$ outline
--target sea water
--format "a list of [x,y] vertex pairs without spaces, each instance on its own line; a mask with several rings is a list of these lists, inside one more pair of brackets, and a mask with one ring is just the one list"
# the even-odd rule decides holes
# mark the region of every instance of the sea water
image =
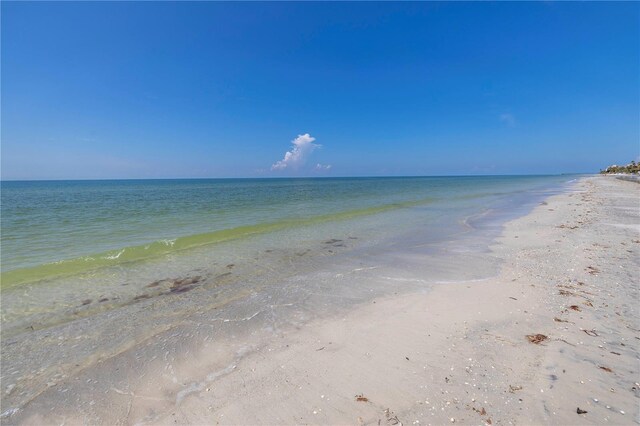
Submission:
[[268,340],[284,331],[378,297],[405,291],[427,291],[430,285],[452,281],[484,279],[496,272],[497,266],[488,249],[505,221],[525,213],[547,196],[565,189],[573,176],[512,176],[502,177],[325,178],[319,179],[241,179],[2,182],[1,229],[1,273],[2,379],[11,389],[3,394],[3,406],[22,407],[53,383],[81,374],[106,359],[115,362],[131,350],[138,354],[121,373],[124,381],[138,359],[155,358],[161,350],[179,357],[180,349],[207,341],[233,342],[235,355],[257,346],[257,334]]
[[[568,181],[567,176],[539,177],[368,178],[306,179],[240,179],[52,181],[2,182],[2,257],[3,287],[26,282],[149,258],[190,248],[293,227],[311,226],[317,223],[342,220],[394,210],[431,205],[433,210],[451,208],[450,214],[456,215],[462,207],[489,207],[491,202],[499,197]],[[465,200],[475,200],[465,204],[455,204]]]
[[[388,254],[410,246],[442,248],[447,244],[462,242],[461,236],[474,237],[482,235],[469,221],[513,216],[546,193],[560,189],[571,178],[566,176],[502,177],[331,178],[311,179],[238,179],[55,181],[1,182],[1,259],[2,323],[4,333],[15,332],[13,321],[36,328],[63,321],[77,307],[103,303],[98,312],[129,303],[130,299],[148,294],[140,289],[152,282],[204,274],[244,281],[257,274],[264,281],[292,273],[298,268],[311,270],[328,256],[335,259],[355,250],[363,256],[379,252]],[[488,240],[475,239],[478,251]],[[432,269],[425,278],[434,278],[438,272]]]

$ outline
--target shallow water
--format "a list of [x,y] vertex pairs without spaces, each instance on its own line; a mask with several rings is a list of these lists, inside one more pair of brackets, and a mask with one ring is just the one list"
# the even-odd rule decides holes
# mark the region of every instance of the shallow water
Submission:
[[[474,230],[470,218],[493,218],[494,222],[513,216],[541,191],[556,190],[569,179],[565,176],[538,177],[309,179],[40,182],[2,182],[2,323],[4,336],[47,327],[129,305],[151,297],[184,293],[202,285],[217,287],[257,281],[271,285],[285,276],[316,269],[325,259],[353,251],[370,255],[381,248],[383,252],[396,252],[400,246],[408,250],[413,243],[423,250],[429,245],[442,248]],[[477,231],[474,251],[486,247],[486,239]],[[194,285],[170,281],[199,276]],[[436,277],[438,262],[434,262],[428,276]],[[472,250],[468,242],[465,251]]]
[[[489,255],[489,245],[505,221],[526,212],[546,196],[562,190],[571,178],[566,176],[535,177],[327,179],[87,182],[79,183],[3,183],[2,192],[2,354],[3,410],[20,408],[44,391],[108,360],[123,367],[120,374],[107,375],[108,386],[115,386],[152,360],[169,356],[179,357],[181,348],[202,348],[213,341],[225,348],[219,371],[231,368],[236,359],[284,330],[303,326],[310,320],[337,313],[376,297],[407,291],[427,291],[430,285],[449,281],[480,280],[493,274],[497,266]],[[161,250],[152,250],[154,241],[173,240]],[[144,254],[138,257],[116,256],[124,250]],[[77,259],[102,257],[104,261],[86,264]],[[55,268],[66,261],[72,268]]]

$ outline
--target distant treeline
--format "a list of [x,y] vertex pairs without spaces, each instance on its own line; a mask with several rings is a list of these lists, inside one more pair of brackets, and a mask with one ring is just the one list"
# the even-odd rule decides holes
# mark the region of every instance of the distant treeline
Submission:
[[631,161],[628,165],[612,165],[600,171],[600,174],[640,174],[640,163],[636,163],[635,161]]

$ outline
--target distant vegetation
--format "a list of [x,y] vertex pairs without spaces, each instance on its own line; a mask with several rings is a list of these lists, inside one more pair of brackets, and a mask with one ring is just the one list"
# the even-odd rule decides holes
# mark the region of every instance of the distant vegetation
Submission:
[[640,174],[640,163],[636,163],[635,161],[631,161],[628,165],[612,165],[600,171],[600,174]]

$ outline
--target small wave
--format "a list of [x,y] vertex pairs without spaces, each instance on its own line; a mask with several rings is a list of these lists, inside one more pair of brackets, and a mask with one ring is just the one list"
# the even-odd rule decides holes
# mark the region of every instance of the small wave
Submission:
[[201,382],[194,382],[190,384],[184,389],[178,392],[176,396],[176,405],[180,405],[184,398],[194,393],[200,392],[205,389],[206,385],[225,375],[229,374],[235,370],[237,366],[234,364],[232,364],[221,370],[208,374],[205,381]]
[[423,279],[410,278],[400,277],[396,277],[382,276],[381,278],[393,281],[402,282],[413,282],[424,283],[428,283],[428,281]]
[[17,413],[19,410],[20,412],[20,408],[12,408],[5,411],[0,414],[0,418],[5,418],[10,417]]
[[126,249],[123,249],[115,255],[109,255],[104,257],[104,259],[112,260],[119,259],[122,254],[124,254],[125,250]]

